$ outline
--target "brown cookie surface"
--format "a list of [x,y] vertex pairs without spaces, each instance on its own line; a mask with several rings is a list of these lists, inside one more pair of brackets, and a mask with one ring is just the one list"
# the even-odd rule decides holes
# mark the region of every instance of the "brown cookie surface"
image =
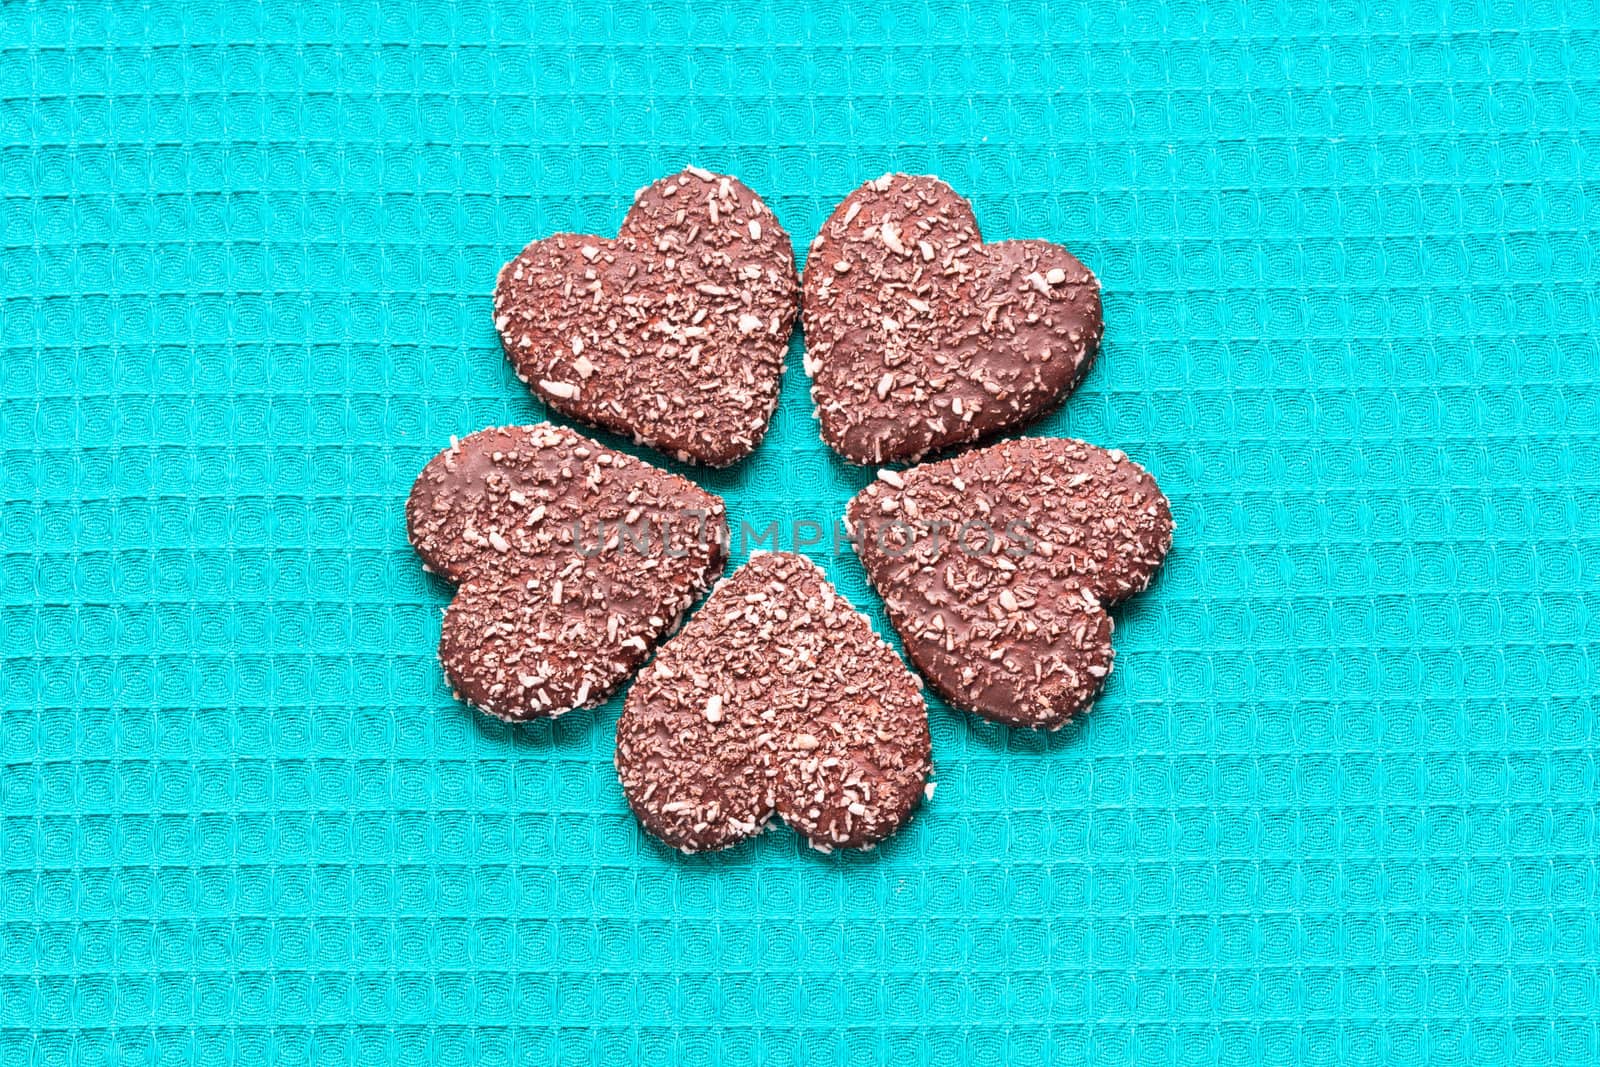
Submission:
[[1091,704],[1112,667],[1111,620],[1104,607],[1146,588],[1170,547],[1173,525],[1169,504],[1148,472],[1125,456],[1074,440],[1041,438],[1010,441],[900,472],[885,471],[851,501],[847,513],[858,553],[913,663],[951,704],[1003,723],[1054,729]]
[[495,321],[505,351],[520,378],[553,408],[571,417],[621,433],[683,460],[723,467],[751,453],[762,438],[777,401],[784,356],[798,307],[798,281],[789,237],[759,198],[738,180],[691,167],[640,190],[615,239],[563,233],[532,242],[501,270],[494,296]]
[[570,430],[548,424],[486,429],[454,442],[424,466],[407,503],[408,536],[427,567],[459,585],[443,623],[438,653],[446,675],[460,696],[483,711],[509,721],[545,717],[601,703],[630,675],[721,572],[726,560],[727,528],[723,501],[682,478],[596,443]]
[[810,248],[803,279],[805,365],[824,440],[841,455],[857,464],[914,461],[933,451],[977,440],[1028,422],[1060,401],[1086,374],[1104,329],[1096,277],[1065,248],[1045,241],[1021,240],[984,244],[970,203],[937,178],[890,174],[857,188],[837,207]]
[[897,830],[923,798],[931,765],[931,743],[920,682],[811,561],[791,553],[760,554],[720,584],[679,634],[665,644],[631,689],[618,724],[616,766],[629,804],[648,832],[687,852],[721,848],[761,831],[775,812],[819,849],[870,846]]

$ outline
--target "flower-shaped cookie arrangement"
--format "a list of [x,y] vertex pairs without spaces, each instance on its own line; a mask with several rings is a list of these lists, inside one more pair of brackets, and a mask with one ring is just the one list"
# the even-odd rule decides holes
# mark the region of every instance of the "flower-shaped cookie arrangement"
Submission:
[[[726,566],[728,529],[723,501],[686,480],[558,426],[482,429],[442,450],[419,475],[407,507],[409,535],[426,566],[458,585],[441,633],[440,660],[458,695],[487,713],[515,722],[602,703],[655,653],[630,690],[618,725],[616,764],[626,798],[647,831],[687,852],[718,848],[759,832],[778,814],[817,848],[869,847],[897,830],[932,788],[927,710],[918,679],[812,562],[791,553],[762,553],[719,584],[676,636],[670,636]],[[798,312],[806,330],[805,364],[824,442],[853,463],[911,462],[1021,427],[1058,403],[1084,376],[1103,332],[1098,282],[1064,247],[1038,240],[983,243],[969,203],[938,179],[891,174],[865,184],[840,203],[813,243],[801,285],[786,232],[758,197],[739,181],[692,167],[642,189],[615,239],[565,233],[535,241],[501,271],[494,297],[495,324],[518,375],[554,409],[693,463],[730,465],[757,448],[776,404],[784,354]],[[847,507],[852,542],[913,664],[952,705],[1010,725],[1055,728],[1089,707],[1112,667],[1110,604],[1145,588],[1171,546],[1171,509],[1150,475],[1119,452],[1068,439],[1032,438],[994,444],[900,471],[885,469]]]

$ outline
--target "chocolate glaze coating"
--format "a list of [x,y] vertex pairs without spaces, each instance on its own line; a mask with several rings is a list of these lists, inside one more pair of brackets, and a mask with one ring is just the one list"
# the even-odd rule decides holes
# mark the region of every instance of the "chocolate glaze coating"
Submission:
[[1098,283],[1093,274],[1063,247],[1034,239],[984,244],[969,202],[936,178],[890,174],[857,188],[837,207],[810,248],[803,280],[803,322],[807,348],[805,365],[824,440],[845,458],[863,464],[918,460],[932,451],[974,441],[1023,425],[1059,402],[1087,373],[1104,329]]
[[885,471],[850,502],[847,513],[858,553],[913,663],[951,704],[1007,724],[1055,729],[1089,706],[1112,666],[1112,622],[1104,607],[1146,588],[1170,547],[1173,525],[1169,504],[1148,472],[1118,451],[1108,451],[1072,439],[1013,440],[901,472]]
[[408,535],[427,566],[460,586],[445,615],[438,654],[448,679],[463,699],[488,713],[510,721],[549,716],[601,703],[631,674],[721,572],[726,560],[727,528],[723,501],[683,479],[560,427],[540,425],[486,429],[459,441],[430,460],[415,482],[407,505]]
[[622,433],[683,460],[723,467],[751,453],[763,436],[776,405],[784,357],[798,307],[798,281],[789,237],[757,195],[735,179],[692,168],[657,181],[639,192],[615,239],[563,233],[532,242],[500,271],[494,297],[495,321],[506,353],[520,378],[554,409],[582,421]]
[[648,832],[687,852],[721,848],[761,831],[775,812],[820,849],[868,847],[897,830],[924,797],[931,766],[930,737],[920,682],[810,561],[791,553],[760,554],[720,584],[679,635],[665,644],[629,692],[617,733],[616,766],[629,804]]

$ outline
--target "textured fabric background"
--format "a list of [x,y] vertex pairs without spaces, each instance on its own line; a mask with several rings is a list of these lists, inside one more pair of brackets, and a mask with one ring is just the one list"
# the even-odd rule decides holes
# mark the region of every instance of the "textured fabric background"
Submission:
[[[108,1064],[586,1064],[627,1059],[791,1063],[1593,1064],[1600,1059],[1596,701],[1600,622],[1600,10],[1585,0],[1263,4],[1148,0],[790,3],[179,3],[0,6],[0,1067]],[[401,505],[415,472],[453,433],[543,417],[497,351],[487,299],[497,266],[528,239],[564,228],[612,234],[636,187],[689,161],[736,173],[766,196],[802,251],[839,197],[887,169],[938,173],[972,196],[987,234],[1064,240],[1103,278],[1109,339],[1091,378],[1042,429],[1126,449],[1159,476],[1180,521],[1176,550],[1154,589],[1120,613],[1113,683],[1088,721],[1046,738],[933,709],[939,794],[910,830],[876,854],[820,857],[782,829],[724,856],[684,859],[640,837],[610,768],[615,707],[527,729],[496,726],[450,700],[433,655],[445,587],[424,577],[404,540]],[[795,348],[773,433],[753,461],[701,479],[747,521],[834,515],[867,475],[834,461],[816,439]],[[854,559],[823,556],[842,588],[882,620]]]

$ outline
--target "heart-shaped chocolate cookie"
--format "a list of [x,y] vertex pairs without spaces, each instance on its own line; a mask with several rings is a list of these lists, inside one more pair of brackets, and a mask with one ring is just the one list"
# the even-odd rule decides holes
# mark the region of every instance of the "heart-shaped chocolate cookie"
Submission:
[[924,796],[931,767],[930,739],[920,682],[809,560],[791,553],[760,554],[719,585],[681,632],[664,645],[630,690],[617,729],[616,765],[628,802],[647,831],[686,852],[721,848],[762,830],[775,812],[820,849],[869,846],[897,830]]
[[501,269],[494,297],[495,323],[517,375],[554,409],[569,416],[620,433],[684,460],[724,467],[751,453],[763,436],[777,400],[784,357],[798,306],[798,285],[790,239],[772,213],[752,191],[734,179],[691,167],[640,190],[615,239],[565,233],[534,241]]
[[864,464],[918,460],[931,451],[971,442],[1028,422],[1057,403],[1083,378],[1097,349],[1103,327],[1099,285],[1093,274],[1064,247],[1037,239],[984,244],[969,202],[936,178],[890,174],[862,185],[837,207],[810,248],[803,279],[805,365],[824,440],[844,458]]
[[721,572],[726,560],[727,528],[723,501],[686,480],[552,424],[486,429],[455,443],[429,461],[415,483],[407,505],[408,535],[427,567],[460,585],[443,622],[439,652],[446,675],[464,700],[507,721],[551,716],[604,701],[631,673]]
[[1003,443],[901,472],[885,471],[850,502],[847,515],[857,551],[912,661],[942,695],[959,707],[1008,724],[1056,729],[1091,703],[1112,667],[1111,620],[1104,607],[1145,588],[1170,548],[1173,526],[1169,504],[1148,472],[1122,455],[1071,439],[1024,439]]

